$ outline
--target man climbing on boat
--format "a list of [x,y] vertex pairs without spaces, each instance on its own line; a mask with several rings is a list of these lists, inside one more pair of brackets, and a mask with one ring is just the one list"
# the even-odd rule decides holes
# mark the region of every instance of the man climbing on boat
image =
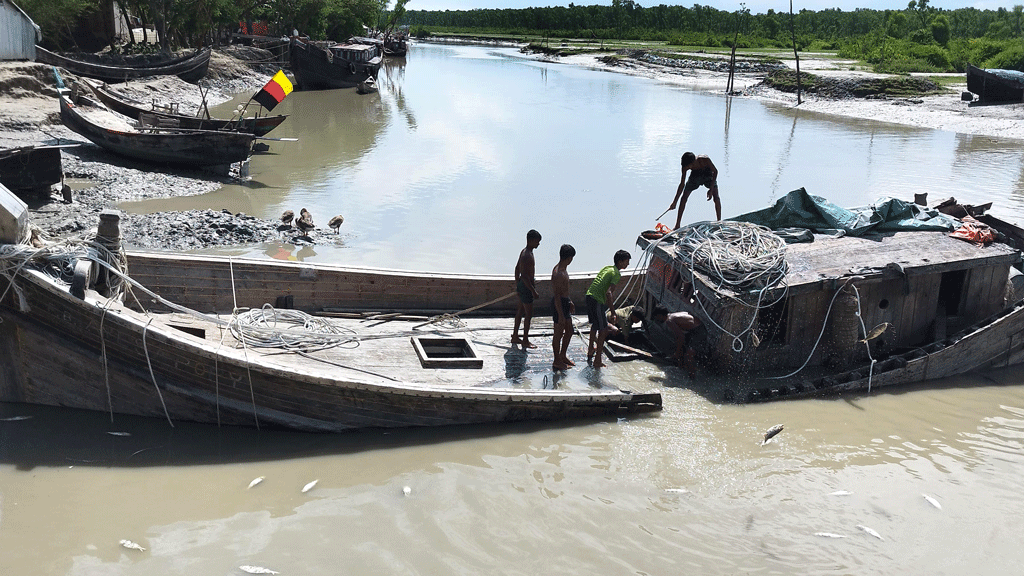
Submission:
[[[527,234],[527,245],[521,252],[515,268],[516,290],[519,302],[514,322],[514,328],[511,340],[512,344],[521,344],[524,349],[537,347],[528,340],[532,316],[534,300],[539,296],[535,284],[535,261],[533,250],[539,246],[541,239],[541,235],[536,229],[530,229]],[[523,337],[519,338],[519,329],[521,321],[523,325]]]
[[569,275],[566,267],[573,261],[576,251],[570,244],[563,244],[559,251],[560,261],[553,269],[551,279],[553,295],[552,302],[554,330],[552,342],[553,352],[553,370],[564,370],[576,365],[567,357],[567,352],[573,333],[573,323],[572,316],[575,312],[575,307],[569,296]]
[[[708,190],[706,199],[714,201],[717,221],[722,219],[721,204],[717,182],[718,170],[709,157],[705,155],[698,156],[691,152],[685,152],[681,158],[682,175],[673,201],[668,210],[673,210],[679,202],[677,217],[674,229],[678,229],[681,225],[681,220],[689,195],[700,186],[705,186]],[[688,170],[691,172],[688,180],[686,176]],[[681,204],[679,198],[682,194]]]
[[[586,293],[586,303],[588,318],[591,326],[588,350],[588,364],[592,360],[594,369],[606,366],[602,361],[603,347],[610,331],[607,314],[610,306],[614,301],[612,297],[612,292],[621,279],[621,270],[628,267],[631,257],[630,253],[625,250],[618,250],[614,255],[613,259],[614,265],[605,267],[601,269],[590,286]],[[618,317],[611,311],[612,321]]]
[[686,370],[691,379],[695,377],[695,363],[696,351],[688,345],[691,332],[702,324],[700,320],[688,312],[681,312],[669,313],[667,309],[661,306],[656,306],[653,311],[652,317],[656,322],[663,323],[675,338],[675,345],[672,359],[676,360],[679,368]]

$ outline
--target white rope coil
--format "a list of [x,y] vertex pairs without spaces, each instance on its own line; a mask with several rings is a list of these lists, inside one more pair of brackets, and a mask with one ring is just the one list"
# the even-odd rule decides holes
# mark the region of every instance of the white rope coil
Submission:
[[746,222],[721,221],[696,223],[683,228],[675,244],[677,249],[689,260],[693,269],[702,273],[718,283],[719,288],[725,287],[738,292],[771,288],[784,282],[788,269],[786,261],[786,243],[766,227]]

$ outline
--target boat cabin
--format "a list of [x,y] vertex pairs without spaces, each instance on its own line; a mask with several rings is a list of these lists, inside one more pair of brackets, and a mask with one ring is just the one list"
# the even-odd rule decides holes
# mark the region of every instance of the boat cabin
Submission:
[[382,54],[380,47],[372,44],[352,43],[339,43],[329,47],[334,56],[348,62],[363,64],[368,64],[373,62],[375,58],[379,58]]

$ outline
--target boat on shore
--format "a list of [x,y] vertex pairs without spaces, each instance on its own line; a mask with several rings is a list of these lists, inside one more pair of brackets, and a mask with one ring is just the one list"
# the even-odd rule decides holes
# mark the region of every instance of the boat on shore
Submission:
[[[0,252],[15,277],[0,306],[0,401],[64,406],[106,412],[199,422],[325,432],[359,429],[627,416],[661,409],[661,394],[656,390],[623,390],[586,368],[562,376],[551,372],[551,346],[543,346],[545,323],[539,309],[532,332],[540,348],[528,352],[508,343],[515,303],[512,276],[431,274],[225,257],[125,252],[118,250],[117,211],[104,211],[94,241],[37,248],[8,243]],[[593,276],[574,275],[573,290],[582,294]]]
[[[1024,311],[1021,264],[1024,230],[986,214],[960,220],[898,200],[881,201],[868,211],[846,211],[800,189],[789,194],[773,207],[720,223],[700,223],[679,229],[660,239],[638,238],[649,259],[642,300],[649,311],[657,306],[694,315],[704,325],[692,332],[689,343],[716,383],[696,386],[717,402],[756,402],[859,391],[913,383],[1024,362]],[[675,339],[655,325],[651,336],[656,347],[669,355]],[[786,244],[779,236],[800,237],[813,241]]]
[[290,47],[290,61],[297,88],[303,90],[346,88],[354,87],[371,77],[377,78],[383,59],[380,46],[375,43],[348,43],[342,44],[305,42],[293,37]]
[[989,69],[982,69],[968,64],[966,73],[968,91],[978,96],[977,103],[982,104],[990,103],[1007,104],[1024,102],[1024,72],[1013,70]]
[[91,62],[54,53],[36,45],[36,61],[65,69],[76,76],[90,78],[112,84],[143,77],[175,75],[189,83],[196,83],[207,75],[211,53],[211,48],[203,48],[191,54],[175,57],[156,63],[118,64]]
[[101,103],[83,95],[64,90],[59,96],[61,121],[65,126],[103,148],[122,156],[155,164],[190,166],[223,166],[247,160],[251,154],[255,137],[252,133],[229,131],[184,129],[158,119],[144,119],[151,123],[134,121],[115,113]]
[[4,150],[0,150],[0,183],[13,192],[35,194],[39,191],[49,192],[50,186],[62,182],[64,176],[62,166],[60,147],[52,146],[28,146]]
[[210,130],[246,132],[259,136],[264,136],[278,126],[286,119],[288,115],[256,116],[231,119],[205,118],[177,113],[176,108],[160,105],[155,102],[149,105],[136,101],[100,82],[85,80],[84,82],[103,104],[115,112],[136,120],[147,115],[164,120],[165,124],[178,128],[198,130]]

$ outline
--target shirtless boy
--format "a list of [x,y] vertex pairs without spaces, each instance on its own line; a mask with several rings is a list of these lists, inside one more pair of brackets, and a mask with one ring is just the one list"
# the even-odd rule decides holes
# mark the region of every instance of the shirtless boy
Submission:
[[553,370],[564,370],[576,364],[567,357],[567,351],[574,331],[571,315],[575,313],[575,307],[569,296],[569,276],[566,268],[572,261],[576,252],[571,245],[563,244],[559,251],[560,261],[553,269],[551,279],[553,294],[552,302],[554,329],[554,333],[552,343],[554,358],[552,366]]
[[[541,239],[541,234],[532,228],[527,234],[527,245],[521,252],[515,268],[516,291],[519,299],[519,303],[514,322],[514,329],[511,339],[512,344],[521,344],[524,349],[537,347],[529,341],[529,332],[532,318],[533,302],[539,295],[535,286],[535,262],[533,250],[539,246]],[[521,321],[523,325],[523,337],[519,338],[519,329]]]
[[[707,199],[714,200],[717,221],[722,218],[720,197],[717,182],[718,170],[708,156],[704,155],[698,156],[691,152],[685,152],[681,158],[682,175],[673,201],[669,210],[675,209],[681,194],[683,199],[679,205],[676,223],[674,229],[678,229],[681,224],[681,220],[689,195],[700,186],[704,186],[708,188]],[[688,169],[691,173],[689,179],[685,178]]]
[[691,331],[702,325],[701,321],[688,312],[676,312],[670,314],[666,308],[659,306],[653,310],[652,317],[655,321],[663,323],[675,337],[675,345],[672,359],[676,360],[679,368],[685,369],[692,379],[695,375],[695,360],[696,354],[693,348],[688,345],[689,335]]

